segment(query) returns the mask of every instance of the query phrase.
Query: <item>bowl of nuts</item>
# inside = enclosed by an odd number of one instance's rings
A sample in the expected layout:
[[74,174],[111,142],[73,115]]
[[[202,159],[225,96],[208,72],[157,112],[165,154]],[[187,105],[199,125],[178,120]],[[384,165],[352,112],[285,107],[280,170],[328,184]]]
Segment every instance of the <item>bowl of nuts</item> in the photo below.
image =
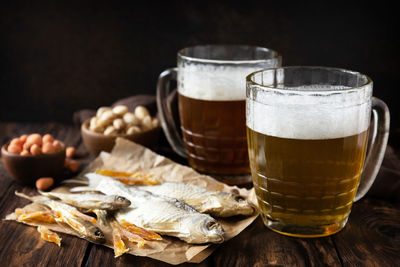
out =
[[56,177],[63,173],[66,156],[66,146],[60,141],[55,139],[50,134],[42,135],[36,133],[28,135],[24,135],[15,138],[1,147],[2,160],[6,170],[14,179],[23,184],[33,185],[38,178],[43,177]]
[[97,111],[95,116],[85,121],[81,127],[81,132],[84,144],[89,151],[96,155],[102,151],[110,152],[114,146],[116,137],[121,137],[150,148],[153,148],[156,144],[158,140],[160,129],[159,122],[157,118],[151,116],[148,110],[143,106],[137,106],[131,113],[126,105],[118,105],[113,107],[100,107]]

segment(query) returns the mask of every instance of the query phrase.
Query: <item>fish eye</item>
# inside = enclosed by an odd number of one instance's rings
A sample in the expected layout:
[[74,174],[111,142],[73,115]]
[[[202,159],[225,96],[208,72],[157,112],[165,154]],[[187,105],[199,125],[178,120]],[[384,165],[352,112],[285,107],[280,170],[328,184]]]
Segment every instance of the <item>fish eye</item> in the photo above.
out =
[[211,221],[207,223],[206,227],[209,231],[210,230],[216,227],[217,223],[218,222],[212,221]]
[[234,200],[238,202],[245,201],[245,200],[242,196],[238,195],[237,194],[234,198]]
[[119,196],[117,197],[117,201],[122,201],[120,202],[127,200],[123,197]]

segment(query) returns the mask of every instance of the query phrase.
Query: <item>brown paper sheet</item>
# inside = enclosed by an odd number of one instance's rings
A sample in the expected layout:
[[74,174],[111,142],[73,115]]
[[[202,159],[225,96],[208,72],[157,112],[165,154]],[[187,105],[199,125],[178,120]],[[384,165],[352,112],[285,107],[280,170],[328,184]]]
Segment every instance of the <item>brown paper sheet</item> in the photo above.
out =
[[[238,193],[252,204],[257,207],[254,189],[249,190],[233,186],[229,186],[216,180],[211,177],[204,175],[198,173],[191,168],[178,164],[144,147],[122,138],[117,138],[115,147],[110,154],[102,152],[78,177],[82,177],[85,173],[94,171],[98,168],[129,172],[140,172],[149,174],[164,181],[177,181],[204,187],[210,190],[234,192]],[[128,253],[139,256],[145,256],[172,264],[180,264],[186,262],[199,263],[209,256],[218,246],[214,244],[205,244],[199,245],[186,243],[176,238],[163,236],[163,241],[148,241],[144,247],[138,248],[132,243],[126,241],[126,246],[130,248]],[[239,216],[231,218],[216,218],[226,232],[226,237],[225,242],[237,235],[255,220],[258,214],[249,217]],[[60,224],[41,224],[52,230],[78,236],[78,234],[66,225]],[[112,244],[111,229],[103,227],[99,228],[104,232],[107,242],[103,245],[113,248]],[[38,204],[32,203],[23,208],[34,211],[44,209]],[[52,190],[58,192],[68,192],[69,186],[62,186]],[[9,220],[16,220],[16,216],[13,212],[5,218]]]

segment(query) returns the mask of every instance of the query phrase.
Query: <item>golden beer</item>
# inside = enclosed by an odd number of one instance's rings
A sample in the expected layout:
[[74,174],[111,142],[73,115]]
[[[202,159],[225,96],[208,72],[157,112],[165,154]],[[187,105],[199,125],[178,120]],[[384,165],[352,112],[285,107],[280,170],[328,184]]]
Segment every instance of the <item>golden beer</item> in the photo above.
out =
[[[308,140],[281,138],[262,134],[247,128],[249,152],[253,181],[262,215],[274,230],[281,232],[298,232],[297,236],[302,236],[301,231],[303,226],[306,235],[310,237],[309,232],[314,226],[318,228],[325,225],[327,227],[319,233],[314,233],[315,236],[331,234],[340,230],[348,218],[357,189],[367,147],[368,130],[355,135],[339,138],[319,140]],[[275,222],[278,222],[279,228],[274,227]]]
[[[353,202],[364,196],[371,186],[379,169],[386,145],[389,126],[389,114],[386,105],[381,101],[372,97],[372,82],[367,76],[357,72],[336,68],[296,66],[292,67],[272,68],[255,72],[247,76],[246,109],[246,122],[250,165],[254,187],[264,224],[272,230],[285,235],[300,237],[317,237],[326,236],[340,231],[346,224]],[[369,131],[371,131],[371,147],[365,164]],[[374,123],[370,124],[372,115]]]
[[197,170],[210,173],[223,174],[239,174],[250,173],[247,146],[245,120],[245,100],[204,100],[191,98],[178,94],[179,100],[179,109],[183,138],[188,157],[189,164]]

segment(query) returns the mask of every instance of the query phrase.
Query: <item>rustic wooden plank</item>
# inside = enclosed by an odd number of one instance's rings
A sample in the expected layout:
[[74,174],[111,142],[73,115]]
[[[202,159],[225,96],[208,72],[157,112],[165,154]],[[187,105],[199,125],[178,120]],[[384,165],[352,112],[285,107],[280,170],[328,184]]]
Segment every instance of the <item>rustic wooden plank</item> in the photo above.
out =
[[[0,238],[1,242],[0,251],[0,266],[82,266],[86,249],[89,243],[85,240],[64,234],[59,234],[62,238],[62,246],[60,247],[52,243],[47,242],[41,239],[35,227],[25,225],[12,221],[1,220],[0,225]],[[30,201],[15,196],[14,192],[19,191],[28,194],[33,194],[36,190],[22,186],[14,183],[3,197],[6,201],[0,206],[0,218],[4,218],[8,214],[12,212],[15,208],[22,207]]]
[[360,201],[354,204],[348,223],[342,231],[332,237],[337,247],[338,252],[343,262],[344,266],[400,266],[400,211],[399,206],[395,206],[385,201],[368,198]]
[[[171,265],[161,261],[156,260],[146,257],[134,256],[129,254],[125,254],[117,258],[114,258],[114,253],[112,249],[103,246],[97,245],[93,245],[89,255],[88,260],[85,266],[114,266],[118,267],[133,266],[138,266],[149,267],[156,266],[158,267],[171,266]],[[199,267],[214,266],[209,264],[209,262],[206,258],[206,260],[199,264],[187,264],[175,265],[178,266],[197,266]]]
[[319,266],[323,265],[334,266],[340,266],[340,260],[336,253],[335,247],[330,238],[330,237],[314,239],[304,239],[288,237],[282,235],[274,232],[265,227],[260,217],[255,222],[246,229],[239,235],[226,243],[222,244],[220,248],[216,250],[212,256],[213,265],[218,266]]

